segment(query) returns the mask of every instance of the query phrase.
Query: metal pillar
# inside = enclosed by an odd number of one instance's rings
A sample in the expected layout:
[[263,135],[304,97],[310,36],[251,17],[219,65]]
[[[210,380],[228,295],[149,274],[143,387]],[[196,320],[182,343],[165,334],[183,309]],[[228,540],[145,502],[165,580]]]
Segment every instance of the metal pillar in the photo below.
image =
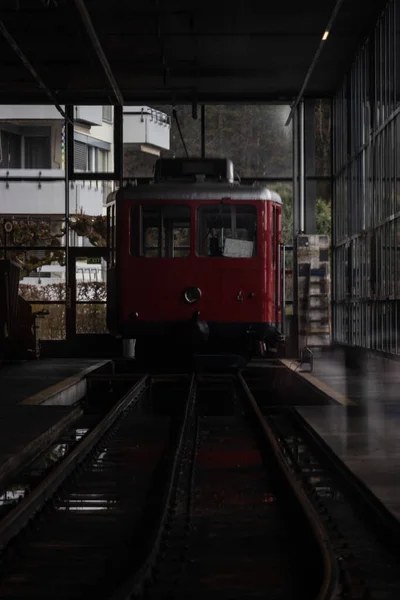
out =
[[75,290],[72,285],[74,278],[71,269],[75,269],[75,260],[71,261],[70,250],[70,229],[69,224],[70,200],[70,175],[73,170],[73,155],[74,133],[73,116],[74,118],[74,107],[67,104],[66,109],[67,120],[65,122],[65,162],[64,166],[65,170],[65,258],[66,311],[65,313],[66,323],[66,339],[69,340],[74,337],[76,328],[75,317],[75,311],[73,305],[76,300]]
[[292,230],[293,240],[295,240],[299,230],[299,162],[298,157],[299,153],[298,140],[298,111],[297,109],[293,116],[292,125],[292,143],[293,165],[292,164],[293,177],[293,232]]
[[307,180],[307,174],[315,178],[315,161],[316,157],[315,142],[315,101],[301,101],[293,118],[293,199],[294,203],[293,208],[293,235],[295,240],[297,235],[302,233],[311,234],[316,234],[316,180]]
[[304,233],[311,234],[317,233],[316,228],[316,202],[317,184],[316,180],[307,179],[307,175],[316,176],[316,162],[315,129],[315,100],[306,100],[304,108],[304,153],[305,175],[305,198],[304,211],[305,215],[304,222]]
[[302,101],[297,108],[293,117],[293,238],[296,239],[297,235],[304,232],[304,228],[305,212],[304,208],[305,176],[304,153],[304,102]]
[[299,105],[299,233],[304,233],[305,213],[304,199],[305,197],[305,172],[304,149],[304,100]]

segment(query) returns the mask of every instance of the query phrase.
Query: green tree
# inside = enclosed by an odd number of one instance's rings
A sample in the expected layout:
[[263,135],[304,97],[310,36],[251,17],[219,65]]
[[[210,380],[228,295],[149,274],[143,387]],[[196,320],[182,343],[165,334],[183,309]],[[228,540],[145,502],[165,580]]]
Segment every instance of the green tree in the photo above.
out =
[[325,200],[321,198],[317,198],[316,203],[316,233],[322,235],[331,235],[331,206],[330,202]]

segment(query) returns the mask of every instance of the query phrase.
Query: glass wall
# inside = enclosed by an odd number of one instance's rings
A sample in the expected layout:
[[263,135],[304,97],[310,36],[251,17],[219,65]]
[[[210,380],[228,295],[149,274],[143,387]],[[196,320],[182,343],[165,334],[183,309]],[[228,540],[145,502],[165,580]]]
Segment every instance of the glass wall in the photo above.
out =
[[[292,314],[293,238],[293,126],[284,126],[291,108],[284,104],[259,104],[245,105],[227,104],[223,105],[207,105],[204,109],[204,152],[206,157],[218,157],[231,159],[234,165],[236,178],[245,184],[261,184],[280,194],[283,202],[283,243],[290,246],[286,254],[286,284],[287,314]],[[199,107],[197,119],[193,118],[192,106],[183,105],[176,106],[176,118],[172,106],[161,105],[152,107],[154,112],[148,116],[150,124],[159,123],[162,127],[165,114],[170,127],[170,138],[168,148],[155,153],[148,146],[145,153],[138,144],[130,144],[127,139],[131,132],[130,127],[125,127],[128,116],[124,113],[124,178],[144,179],[153,177],[155,163],[158,157],[181,157],[187,154],[192,157],[201,156],[202,150],[201,123],[201,112]],[[315,133],[310,138],[317,147],[313,153],[317,157],[309,167],[309,177],[326,176],[330,187],[331,159],[330,102],[324,104],[321,100],[315,104]],[[330,206],[326,207],[325,200],[330,203],[330,194],[322,187],[316,189],[322,193],[321,214],[330,218]],[[130,107],[126,111],[139,116],[142,123],[146,118],[146,111],[141,107]]]
[[[84,178],[67,182],[67,125],[54,106],[0,105],[0,257],[11,259],[20,266],[20,295],[31,305],[34,312],[46,311],[37,322],[40,340],[64,340],[68,333],[68,322],[74,326],[69,328],[69,334],[105,332],[105,263],[101,265],[102,257],[93,257],[93,248],[105,246],[105,202],[114,182],[96,178],[98,174],[107,176],[114,171],[114,141],[113,110],[112,106],[71,106],[72,138],[72,153],[73,173],[84,174]],[[82,257],[76,260],[69,252],[76,247],[90,247],[92,254],[88,259],[82,251]],[[68,301],[67,288],[75,287],[74,282],[78,282],[79,293],[75,294],[77,302],[82,301],[82,305],[77,306]],[[75,312],[74,319],[69,318],[71,311]]]
[[[238,177],[242,179],[251,179],[264,178],[272,180],[281,178],[291,180],[292,174],[292,127],[284,127],[289,113],[288,105],[262,105],[209,105],[205,107],[205,157],[220,157],[232,160]],[[159,155],[166,157],[181,157],[187,154],[191,157],[201,156],[201,128],[200,109],[195,120],[191,106],[181,105],[176,107],[176,120],[171,106],[156,106],[152,109],[166,116],[171,127],[170,132],[169,148],[158,153],[150,153],[152,144],[147,144],[147,153],[143,149],[144,144],[130,144],[125,137],[131,132],[124,128],[124,178],[143,178],[152,176],[154,165]],[[135,108],[139,110],[143,107],[129,107],[131,114],[135,114]],[[151,121],[163,117],[152,115]],[[124,122],[129,117],[124,112]],[[144,112],[143,119],[147,118]]]
[[333,221],[334,243],[334,333],[336,341],[396,354],[400,353],[400,324],[398,317],[400,308],[399,263],[400,219],[400,152],[399,148],[400,138],[400,77],[396,68],[400,54],[400,0],[390,0],[373,33],[360,51],[351,70],[334,99],[334,200]]
[[[285,127],[289,106],[270,105],[209,105],[204,108],[205,135],[202,140],[201,106],[197,111],[191,106],[158,106],[123,107],[123,139],[117,139],[120,122],[118,109],[110,106],[81,106],[65,107],[69,120],[65,121],[54,106],[0,106],[0,256],[14,259],[20,266],[20,293],[35,311],[48,310],[39,323],[41,340],[60,340],[82,334],[105,333],[107,239],[105,208],[107,197],[116,187],[117,166],[123,163],[123,177],[149,180],[153,175],[157,157],[202,156],[230,158],[234,164],[237,179],[249,184],[258,181],[281,194],[284,205],[284,241],[291,244],[293,216],[292,126]],[[183,236],[179,247],[170,249],[176,256],[185,254],[190,246]]]

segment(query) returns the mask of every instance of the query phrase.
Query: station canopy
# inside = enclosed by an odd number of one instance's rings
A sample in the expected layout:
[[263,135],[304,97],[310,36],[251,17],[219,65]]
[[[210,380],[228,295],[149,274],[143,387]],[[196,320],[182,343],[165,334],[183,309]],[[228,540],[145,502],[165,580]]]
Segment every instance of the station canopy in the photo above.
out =
[[[332,95],[337,89],[350,66],[355,53],[372,30],[386,2],[382,0],[229,0],[161,0],[157,1],[107,0],[2,0],[0,10],[0,104],[44,104],[54,99],[61,104],[136,104],[145,103],[282,101],[291,103],[299,94],[311,65],[316,64],[304,91],[305,97],[324,97]],[[329,34],[321,49],[322,38],[329,24]]]

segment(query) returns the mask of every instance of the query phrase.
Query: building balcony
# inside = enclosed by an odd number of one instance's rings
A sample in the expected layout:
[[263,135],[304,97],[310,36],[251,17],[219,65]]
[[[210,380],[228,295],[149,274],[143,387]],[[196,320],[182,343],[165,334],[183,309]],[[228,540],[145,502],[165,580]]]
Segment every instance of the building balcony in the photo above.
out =
[[[32,169],[2,169],[0,173],[0,177],[8,178],[0,182],[0,215],[64,215],[66,210],[64,171],[55,169],[49,169],[40,171]],[[69,197],[69,213],[73,214],[82,212],[89,215],[101,215],[103,211],[103,205],[106,197],[110,191],[110,184],[96,181],[81,181],[77,182],[70,182]],[[25,179],[39,177],[38,181],[30,181]]]
[[170,150],[170,136],[171,122],[169,116],[159,111],[146,106],[138,106],[136,107],[125,107],[123,114],[123,140],[124,146],[126,145],[151,154],[159,155],[161,150]]

